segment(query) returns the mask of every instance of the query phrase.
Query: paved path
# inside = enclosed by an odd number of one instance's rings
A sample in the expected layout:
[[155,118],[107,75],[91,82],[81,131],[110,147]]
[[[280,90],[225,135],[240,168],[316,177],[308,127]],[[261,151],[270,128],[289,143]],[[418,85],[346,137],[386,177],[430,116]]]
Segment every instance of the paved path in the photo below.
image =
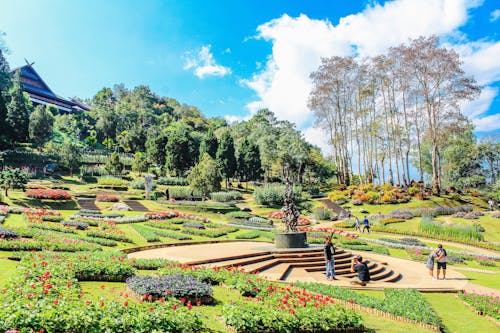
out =
[[[425,267],[424,263],[418,263],[413,261],[376,254],[370,252],[354,251],[355,253],[360,254],[366,259],[384,263],[389,267],[395,271],[400,272],[404,277],[396,283],[372,282],[363,289],[398,288],[416,288],[426,290],[452,289],[457,290],[461,290],[465,288],[468,283],[468,279],[463,275],[452,268],[447,270],[447,280],[432,280]],[[251,242],[230,242],[232,243],[203,244],[162,248],[142,251],[129,254],[129,257],[136,258],[164,258],[174,260],[185,263],[194,261],[266,251],[273,247],[273,243]],[[301,269],[294,269],[287,279],[287,281],[321,282],[334,285],[350,287],[350,279],[339,277],[339,280],[333,281],[327,281],[322,272],[309,273]]]
[[123,204],[124,203],[129,206],[132,210],[132,211],[143,212],[149,212],[149,209],[143,205],[143,204],[136,200],[123,200]]

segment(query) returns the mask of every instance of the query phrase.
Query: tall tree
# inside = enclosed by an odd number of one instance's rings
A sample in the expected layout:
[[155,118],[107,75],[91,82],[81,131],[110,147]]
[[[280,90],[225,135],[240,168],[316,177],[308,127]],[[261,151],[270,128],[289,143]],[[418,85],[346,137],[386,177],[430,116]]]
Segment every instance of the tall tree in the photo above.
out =
[[21,80],[20,71],[18,70],[14,75],[12,88],[9,93],[10,97],[10,101],[7,107],[7,115],[6,119],[9,127],[10,136],[13,141],[24,141],[28,138],[29,132],[29,121],[32,105],[28,95],[24,93]]
[[0,151],[4,148],[8,140],[8,128],[6,120],[7,116],[8,92],[11,84],[10,71],[9,65],[3,54],[1,47],[0,48]]
[[260,154],[258,146],[252,143],[245,136],[240,142],[238,149],[237,169],[238,174],[246,183],[246,187],[248,187],[248,181],[254,181],[260,178],[262,174],[261,162],[260,158]]
[[216,155],[218,164],[219,164],[222,174],[226,181],[226,188],[230,187],[229,186],[229,180],[235,175],[237,163],[236,162],[234,142],[233,138],[229,130],[227,130],[222,133]]
[[202,157],[206,151],[212,158],[216,158],[216,155],[218,147],[218,143],[217,139],[214,134],[213,130],[210,127],[203,137],[200,146],[200,157]]
[[29,119],[29,136],[31,140],[35,143],[37,147],[40,147],[52,137],[53,132],[53,128],[54,118],[50,112],[46,107],[42,105],[38,105],[30,116]]
[[90,113],[96,122],[95,127],[97,134],[97,140],[100,142],[107,138],[115,139],[118,121],[118,117],[115,108],[116,108],[117,100],[111,88],[103,88],[94,96],[92,100]]
[[198,154],[199,148],[191,134],[190,128],[186,124],[177,122],[171,125],[167,130],[168,139],[165,148],[166,157],[165,158],[165,166],[167,171],[174,176],[184,176],[189,169],[193,166],[198,158]]

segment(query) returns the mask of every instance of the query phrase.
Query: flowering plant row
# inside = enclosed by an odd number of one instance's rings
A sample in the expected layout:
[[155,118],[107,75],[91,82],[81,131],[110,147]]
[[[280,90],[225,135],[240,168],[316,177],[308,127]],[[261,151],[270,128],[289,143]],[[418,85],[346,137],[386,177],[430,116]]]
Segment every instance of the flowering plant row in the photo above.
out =
[[42,232],[38,232],[36,240],[23,238],[19,239],[9,239],[11,240],[0,239],[0,250],[11,251],[36,251],[45,250],[69,252],[82,251],[96,251],[102,249],[97,245],[88,243],[82,240],[73,239],[65,237],[57,236],[53,234],[46,234]]
[[299,231],[314,232],[323,232],[329,235],[334,234],[332,235],[337,235],[341,237],[352,239],[354,239],[358,238],[358,234],[339,229],[333,228],[313,228],[315,229],[308,227],[299,227],[298,229]]
[[465,291],[458,294],[460,298],[474,308],[476,311],[481,312],[492,317],[497,320],[500,320],[500,297],[492,295],[482,295],[474,293],[469,293]]
[[5,229],[0,227],[0,239],[14,239],[19,238],[19,234],[16,232],[10,229]]
[[100,238],[108,239],[121,242],[130,243],[134,243],[133,240],[126,236],[125,233],[117,229],[110,229],[112,230],[105,231],[95,230],[91,230],[87,231],[87,236],[93,237]]
[[114,195],[99,195],[96,197],[96,201],[101,202],[119,202],[120,200],[120,198],[118,196]]
[[[268,215],[269,218],[279,219],[283,219],[284,217],[284,213],[280,211],[278,212],[270,212]],[[301,215],[298,219],[298,225],[302,225],[303,226],[312,224],[310,223],[312,222],[308,219],[302,216]]]
[[315,292],[335,298],[373,308],[396,315],[424,323],[441,326],[441,321],[429,303],[425,299],[420,292],[414,289],[384,289],[385,297],[382,299],[357,293],[349,289],[318,283],[304,283],[300,282],[296,285]]
[[64,226],[74,227],[79,230],[84,230],[88,229],[89,225],[88,223],[79,221],[72,221],[62,220],[61,223]]
[[190,220],[205,222],[210,222],[210,220],[205,217],[201,217],[193,214],[178,212],[180,211],[163,211],[159,212],[152,212],[146,213],[146,216],[153,220],[162,220],[166,219],[179,218],[183,219]]
[[[97,258],[84,257],[92,254],[86,254],[82,257],[52,256],[41,254],[36,254],[22,260],[20,267],[21,277],[0,292],[0,301],[3,305],[0,309],[0,331],[13,330],[23,332],[73,332],[77,333],[118,332],[197,332],[202,331],[204,327],[199,315],[185,307],[179,301],[173,300],[151,303],[141,303],[129,302],[127,294],[123,301],[95,301],[83,299],[83,294],[78,283],[74,278],[76,262],[86,262]],[[116,257],[114,262],[115,266],[124,257]],[[102,257],[98,261],[109,261],[110,257]]]
[[68,192],[64,190],[50,189],[32,189],[27,191],[26,192],[26,196],[31,198],[40,199],[62,200],[70,200],[71,196]]

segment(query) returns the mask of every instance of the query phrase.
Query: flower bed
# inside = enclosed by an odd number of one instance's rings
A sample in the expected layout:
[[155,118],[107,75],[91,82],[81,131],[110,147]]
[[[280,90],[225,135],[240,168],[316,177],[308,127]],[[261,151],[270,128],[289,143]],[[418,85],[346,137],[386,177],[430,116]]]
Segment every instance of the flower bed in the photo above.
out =
[[241,199],[241,193],[237,191],[229,191],[227,192],[214,192],[210,193],[210,196],[211,200],[219,202],[228,202],[236,200]]
[[16,232],[10,229],[8,229],[0,228],[0,239],[15,239],[19,238],[19,234]]
[[160,238],[154,229],[141,225],[131,225],[132,228],[136,231],[148,242],[159,242]]
[[88,229],[89,225],[89,224],[85,222],[75,221],[70,221],[62,220],[61,223],[61,225],[68,227],[74,227],[79,230],[84,230]]
[[351,290],[339,287],[326,285],[319,283],[306,283],[298,282],[297,286],[335,298],[377,309],[399,316],[420,322],[433,325],[442,326],[441,321],[431,306],[425,299],[420,292],[414,289],[384,289],[385,297],[381,299],[357,293]]
[[93,237],[100,238],[108,239],[121,242],[130,243],[134,243],[133,240],[128,237],[122,232],[118,230],[108,231],[91,230],[87,232],[87,236]]
[[482,233],[475,228],[468,226],[460,226],[446,225],[438,222],[431,219],[422,219],[419,225],[419,231],[424,234],[428,234],[439,237],[446,237],[454,239],[458,239],[464,241],[470,240],[479,241],[483,241],[484,237]]
[[190,302],[194,304],[200,302],[203,304],[211,304],[213,300],[212,296],[213,292],[210,285],[188,275],[176,274],[172,275],[169,275],[158,278],[150,276],[134,276],[126,279],[127,287],[139,296],[143,296],[146,300],[155,300],[161,298],[166,298],[173,297],[181,300],[183,303]]
[[48,215],[42,215],[41,218],[42,221],[53,222],[60,222],[64,219],[63,218],[62,216]]
[[[62,257],[58,259],[38,253],[22,260],[20,268],[20,277],[0,293],[0,301],[2,305],[0,309],[0,331],[17,330],[24,332],[152,332],[156,331],[173,332],[195,332],[206,331],[199,315],[175,300],[151,303],[138,303],[128,300],[128,296],[120,301],[95,301],[83,298],[78,282],[74,277],[74,264],[78,262],[85,262],[88,257]],[[101,259],[110,263],[110,270],[117,264],[106,257]],[[99,259],[100,267],[105,263]]]
[[469,293],[464,291],[458,294],[459,298],[468,304],[480,314],[484,314],[490,316],[496,320],[500,320],[500,296],[484,295]]
[[[282,212],[270,212],[268,215],[269,218],[279,219],[283,219],[284,217],[284,213]],[[308,219],[302,216],[301,215],[298,219],[298,225],[300,226],[304,226],[312,224],[310,223],[312,222]]]
[[358,234],[354,233],[348,232],[344,230],[333,228],[313,228],[315,229],[308,227],[299,227],[298,229],[299,231],[314,232],[323,232],[326,234],[331,235],[329,234],[337,235],[341,237],[350,239],[354,239],[358,238]]
[[70,200],[71,196],[68,192],[64,190],[50,189],[32,189],[26,191],[26,196],[31,198],[40,199],[61,200]]
[[153,259],[139,258],[130,258],[132,259],[128,259],[128,260],[134,268],[141,270],[156,270],[160,268],[164,267],[168,265],[173,265],[178,263],[175,262],[170,260],[158,258]]
[[119,202],[120,200],[120,198],[118,196],[114,195],[99,195],[97,196],[96,197],[96,201],[101,202]]
[[192,214],[179,212],[177,211],[163,211],[161,212],[152,212],[146,213],[146,217],[153,220],[160,220],[178,218],[182,219],[198,221],[205,222],[210,222],[209,219]]

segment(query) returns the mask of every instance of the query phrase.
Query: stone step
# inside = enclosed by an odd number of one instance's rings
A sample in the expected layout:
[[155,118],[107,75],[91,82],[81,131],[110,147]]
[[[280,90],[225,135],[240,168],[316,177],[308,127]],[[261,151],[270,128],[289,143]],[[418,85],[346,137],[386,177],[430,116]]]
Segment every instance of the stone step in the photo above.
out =
[[391,269],[391,274],[390,274],[385,278],[378,280],[380,282],[386,282],[391,283],[399,281],[402,277],[402,275],[401,273],[397,273]]
[[234,261],[235,263],[239,261],[251,258],[257,259],[255,258],[261,257],[261,260],[266,260],[270,257],[272,258],[271,252],[267,251],[263,252],[258,252],[247,254],[238,255],[209,259],[205,259],[197,261],[193,261],[188,263],[190,265],[199,265],[212,264],[217,263],[216,267],[217,266],[223,266],[232,265],[237,266],[232,262]]

